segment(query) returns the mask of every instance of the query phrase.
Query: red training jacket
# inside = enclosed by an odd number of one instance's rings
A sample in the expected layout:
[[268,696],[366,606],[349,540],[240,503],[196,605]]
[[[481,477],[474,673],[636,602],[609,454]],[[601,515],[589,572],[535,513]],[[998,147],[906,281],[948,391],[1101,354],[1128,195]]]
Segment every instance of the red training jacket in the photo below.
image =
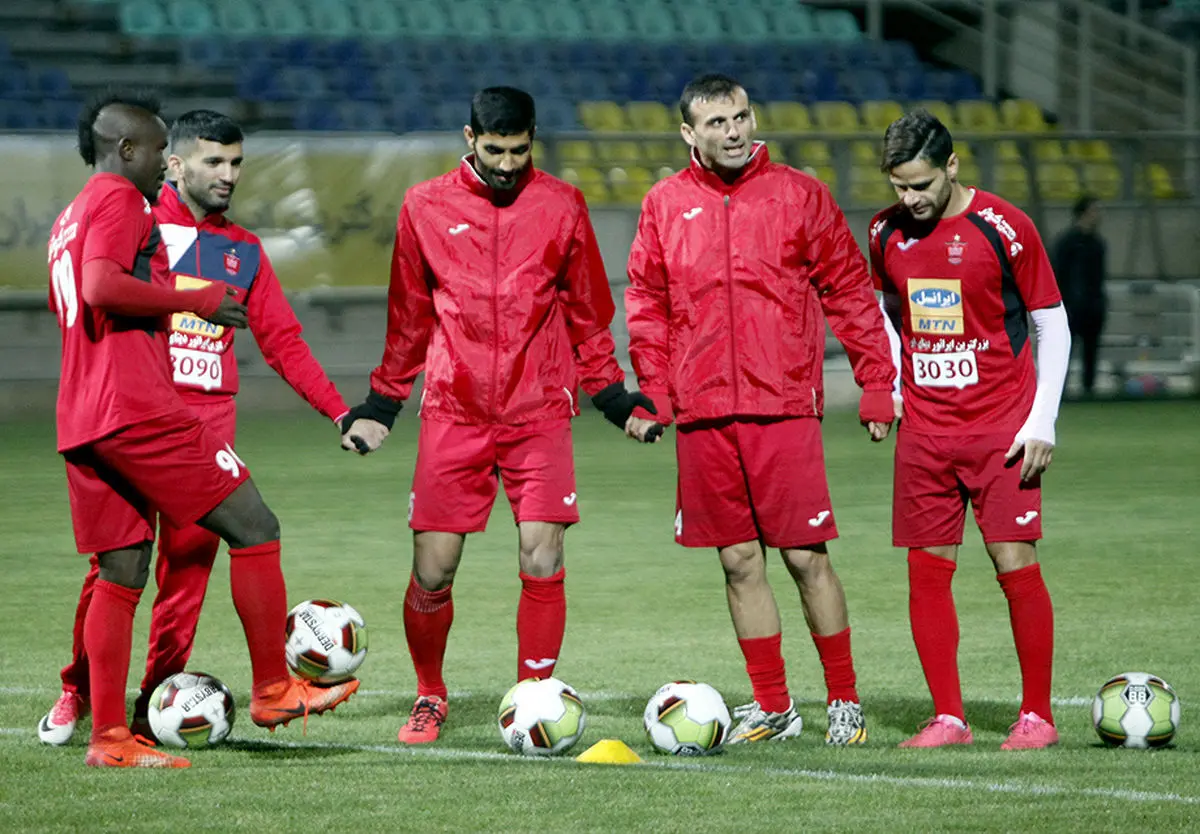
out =
[[[258,237],[219,213],[210,214],[198,223],[172,183],[165,184],[153,212],[168,253],[172,279],[177,289],[195,288],[216,279],[224,282],[237,293],[234,298],[248,307],[249,328],[270,367],[317,411],[334,421],[347,411],[346,404],[302,337],[302,330]],[[190,313],[171,315],[169,339],[174,382],[185,402],[210,402],[213,396],[232,397],[239,388],[238,368],[233,349],[235,329],[215,325]]]
[[668,399],[680,424],[738,416],[792,417],[822,415],[825,317],[847,351],[857,384],[867,390],[891,390],[895,375],[884,324],[864,258],[828,188],[816,179],[785,165],[771,163],[765,145],[758,142],[741,176],[730,186],[693,158],[690,167],[657,183],[646,196],[629,260],[626,302],[631,357],[643,392],[655,400],[661,422],[669,422]]
[[420,416],[442,422],[516,424],[577,416],[576,393],[580,385],[589,396],[625,378],[616,360],[610,329],[615,306],[583,195],[577,188],[532,167],[512,192],[494,192],[476,173],[469,155],[456,170],[410,188],[399,213],[391,272],[386,346],[381,363],[371,375],[371,389],[395,400],[407,400],[418,372],[426,372]]

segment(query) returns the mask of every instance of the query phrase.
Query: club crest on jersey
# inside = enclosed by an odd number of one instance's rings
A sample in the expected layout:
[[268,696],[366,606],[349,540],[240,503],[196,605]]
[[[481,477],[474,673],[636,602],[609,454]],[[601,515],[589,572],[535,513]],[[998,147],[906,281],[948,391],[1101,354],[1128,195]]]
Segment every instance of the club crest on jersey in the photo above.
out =
[[961,240],[960,235],[955,234],[953,240],[946,243],[947,257],[950,264],[957,265],[962,264],[967,247],[967,243]]
[[912,331],[917,334],[960,335],[964,334],[964,319],[961,281],[957,279],[915,279],[909,279],[907,288]]
[[240,269],[240,259],[235,251],[230,250],[224,253],[224,267],[227,273],[231,275],[237,275]]

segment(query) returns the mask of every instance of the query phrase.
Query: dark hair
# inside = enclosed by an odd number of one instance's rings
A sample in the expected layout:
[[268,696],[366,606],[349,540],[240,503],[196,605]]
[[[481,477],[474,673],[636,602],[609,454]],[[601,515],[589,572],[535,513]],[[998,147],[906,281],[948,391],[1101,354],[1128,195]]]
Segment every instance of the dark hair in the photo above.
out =
[[170,149],[173,153],[180,144],[202,139],[224,145],[236,144],[244,140],[243,131],[236,121],[221,113],[212,110],[198,109],[189,111],[178,117],[171,126],[169,134]]
[[1095,198],[1089,195],[1082,195],[1076,202],[1073,207],[1072,214],[1074,220],[1078,221],[1097,201]]
[[885,133],[880,170],[886,173],[898,166],[917,159],[924,159],[937,168],[944,168],[953,152],[953,144],[951,134],[944,124],[924,108],[917,108],[891,123]]
[[140,109],[154,116],[160,115],[161,105],[156,94],[147,90],[133,89],[105,88],[92,95],[85,103],[81,111],[77,125],[78,148],[83,161],[89,166],[95,166],[97,155],[96,146],[95,123],[101,111],[110,105],[122,105]]
[[682,118],[689,125],[693,125],[693,118],[691,112],[691,105],[695,100],[731,99],[735,96],[736,92],[745,88],[738,81],[726,75],[715,73],[708,73],[696,77],[685,86],[680,96],[679,107]]
[[512,87],[500,86],[482,89],[475,93],[471,102],[470,125],[476,136],[491,134],[502,136],[513,136],[527,132],[532,135],[535,130],[535,106],[533,97],[528,92]]

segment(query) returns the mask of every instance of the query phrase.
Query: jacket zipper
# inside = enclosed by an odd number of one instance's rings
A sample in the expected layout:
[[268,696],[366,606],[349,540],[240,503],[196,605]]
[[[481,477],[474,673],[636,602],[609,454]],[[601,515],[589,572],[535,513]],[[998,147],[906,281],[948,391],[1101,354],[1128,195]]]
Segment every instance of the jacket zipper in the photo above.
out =
[[738,380],[735,339],[738,331],[734,308],[734,295],[730,223],[730,197],[727,193],[723,198],[724,210],[724,236],[730,323],[731,327],[729,340],[731,365],[730,369],[733,394],[732,413],[737,414],[738,394]]
[[498,303],[499,235],[500,213],[499,206],[494,205],[493,243],[492,294],[493,318],[493,338],[491,388],[491,406],[490,411],[493,422],[498,422],[499,415],[498,402],[498,383],[499,323]]

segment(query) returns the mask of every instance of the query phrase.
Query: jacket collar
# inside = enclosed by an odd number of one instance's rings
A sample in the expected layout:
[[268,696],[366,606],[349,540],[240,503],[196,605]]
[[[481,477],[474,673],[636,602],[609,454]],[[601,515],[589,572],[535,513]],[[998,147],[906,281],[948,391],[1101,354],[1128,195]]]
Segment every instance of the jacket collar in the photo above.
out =
[[721,193],[728,193],[733,191],[742,183],[761,173],[770,163],[769,153],[764,141],[754,141],[749,159],[737,178],[731,183],[727,183],[712,170],[703,165],[695,148],[692,149],[690,167],[694,177],[701,183]]
[[532,163],[527,167],[512,189],[505,191],[497,191],[487,184],[478,173],[474,165],[475,159],[475,154],[468,154],[461,159],[459,168],[460,180],[467,189],[497,204],[507,204],[512,202],[534,177],[534,167]]
[[174,183],[167,181],[163,186],[160,192],[158,201],[155,206],[155,213],[159,221],[183,226],[224,228],[229,222],[222,212],[213,212],[205,216],[201,221],[197,222],[192,212],[183,199]]

